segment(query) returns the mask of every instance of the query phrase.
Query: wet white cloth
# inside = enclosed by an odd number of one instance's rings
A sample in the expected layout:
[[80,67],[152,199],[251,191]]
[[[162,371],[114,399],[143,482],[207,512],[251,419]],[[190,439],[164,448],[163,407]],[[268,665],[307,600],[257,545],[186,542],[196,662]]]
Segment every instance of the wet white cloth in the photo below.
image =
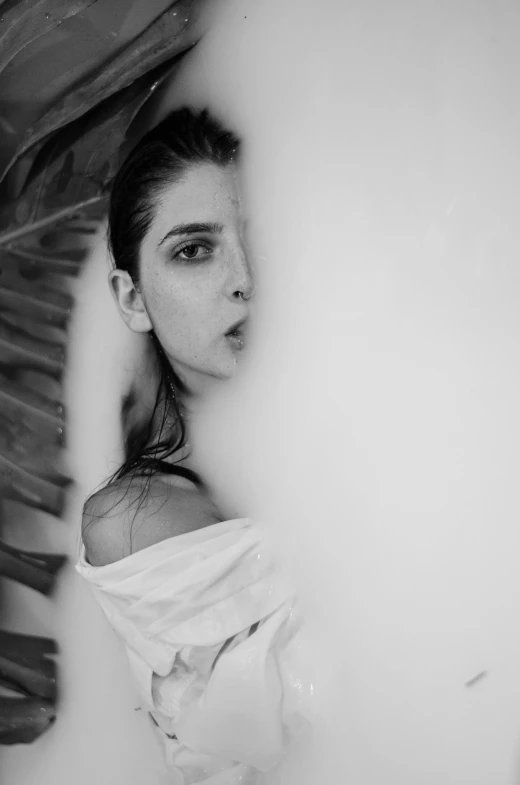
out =
[[83,545],[76,569],[92,586],[97,599],[113,628],[123,638],[144,708],[150,713],[162,738],[174,784],[224,785],[263,783],[262,773],[271,770],[281,759],[289,736],[306,722],[301,716],[303,686],[295,664],[297,620],[293,590],[276,566],[259,529],[249,518],[222,522],[159,542],[109,565],[95,568],[87,563]]

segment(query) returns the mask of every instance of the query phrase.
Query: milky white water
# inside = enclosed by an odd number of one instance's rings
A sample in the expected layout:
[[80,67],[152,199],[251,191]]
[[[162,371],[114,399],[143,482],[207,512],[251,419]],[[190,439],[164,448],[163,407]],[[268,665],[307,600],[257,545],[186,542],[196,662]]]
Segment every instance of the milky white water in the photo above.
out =
[[[520,545],[518,471],[520,366],[519,163],[520,10],[516,2],[475,0],[457,3],[326,0],[231,0],[218,5],[212,33],[189,57],[176,84],[165,94],[160,112],[185,100],[211,103],[247,140],[244,184],[259,286],[256,335],[238,377],[198,422],[196,438],[204,454],[207,474],[230,498],[279,536],[281,551],[288,555],[308,618],[305,650],[314,669],[316,741],[288,762],[282,784],[429,785],[516,785],[520,780]],[[54,606],[17,594],[14,601],[26,609],[27,629],[54,632],[63,644],[63,708],[56,726],[35,745],[4,752],[2,783],[19,785],[75,783],[164,783],[157,745],[133,705],[132,690],[120,651],[86,589],[70,571]],[[102,248],[84,283],[76,327],[70,391],[71,445],[75,470],[84,490],[96,486],[117,456],[118,434],[114,424],[118,390],[126,380],[122,352],[135,349],[118,323],[102,285]],[[79,506],[63,524],[47,526],[47,537],[77,545]]]

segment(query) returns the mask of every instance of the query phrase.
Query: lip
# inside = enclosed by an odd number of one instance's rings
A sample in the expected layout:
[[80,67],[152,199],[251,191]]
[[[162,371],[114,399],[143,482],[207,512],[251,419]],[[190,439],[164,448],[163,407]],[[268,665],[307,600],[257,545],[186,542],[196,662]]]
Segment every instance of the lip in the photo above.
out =
[[225,336],[228,337],[232,333],[243,332],[242,329],[245,324],[247,320],[247,317],[243,317],[236,322],[226,331]]
[[244,328],[247,321],[247,315],[231,325],[225,334],[225,338],[233,351],[241,352],[244,347],[244,342],[245,332]]
[[228,343],[234,351],[241,351],[244,347],[244,339],[242,335],[229,334],[225,336]]

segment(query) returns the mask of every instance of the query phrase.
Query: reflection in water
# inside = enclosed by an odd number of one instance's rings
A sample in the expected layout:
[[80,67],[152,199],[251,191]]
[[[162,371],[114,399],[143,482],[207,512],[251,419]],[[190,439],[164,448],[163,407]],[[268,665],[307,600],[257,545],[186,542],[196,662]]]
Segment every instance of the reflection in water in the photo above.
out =
[[[520,72],[517,6],[505,0],[447,6],[433,3],[365,3],[234,0],[222,6],[213,33],[190,55],[179,84],[163,97],[163,111],[193,95],[202,103],[210,100],[250,142],[246,181],[251,239],[261,273],[257,331],[251,364],[199,424],[197,437],[206,456],[207,474],[231,501],[273,529],[290,558],[308,616],[307,660],[314,665],[316,742],[295,754],[280,777],[282,784],[348,783],[512,785],[515,779],[520,697],[518,615],[518,407],[520,334],[517,217],[519,190],[517,86]],[[4,754],[5,785],[53,782],[162,783],[158,753],[142,719],[132,712],[131,690],[114,639],[86,590],[70,572],[63,579],[56,635],[62,641],[65,671],[63,711],[55,729],[30,748]],[[102,478],[117,447],[115,424],[116,393],[125,371],[115,347],[126,342],[104,292],[93,300],[85,287],[79,321],[88,325],[71,395],[77,417],[73,440],[75,470],[88,490]],[[70,537],[70,551],[77,546],[78,506],[69,515],[69,527],[54,525],[56,538]],[[100,412],[96,431],[85,417],[86,407]]]

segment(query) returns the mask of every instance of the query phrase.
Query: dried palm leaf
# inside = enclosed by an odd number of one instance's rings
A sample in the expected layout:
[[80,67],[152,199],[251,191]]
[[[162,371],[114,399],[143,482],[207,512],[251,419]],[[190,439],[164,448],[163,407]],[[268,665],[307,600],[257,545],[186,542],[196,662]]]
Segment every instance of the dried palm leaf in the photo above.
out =
[[[62,555],[25,551],[15,548],[0,540],[0,575],[13,579],[46,595],[50,594],[54,588],[57,574],[66,562],[66,557]],[[3,655],[1,636],[2,632],[0,630],[0,660]]]
[[[0,209],[0,484],[0,498],[11,498],[55,515],[62,515],[69,478],[63,463],[65,418],[62,381],[66,354],[68,321],[74,304],[69,282],[80,270],[87,252],[88,238],[106,212],[106,199],[110,183],[126,148],[128,129],[151,95],[176,64],[176,59],[199,39],[193,23],[204,0],[177,0],[122,46],[77,79],[71,77],[54,101],[29,127],[3,167],[0,181],[7,172]],[[50,726],[55,716],[55,664],[45,658],[57,649],[53,641],[0,632],[0,683],[10,694],[0,696],[0,745],[31,742]],[[56,26],[93,5],[94,0],[6,0],[0,4],[0,18],[5,26],[0,32],[0,98],[3,77],[12,71],[23,48],[29,49],[38,37],[51,36]],[[0,574],[48,594],[65,557],[18,550],[0,539]]]
[[40,118],[34,126],[28,129],[20,145],[0,176],[0,180],[18,159],[33,146],[52,133],[77,119],[109,97],[131,85],[139,78],[188,48],[196,42],[197,34],[192,31],[195,12],[201,4],[195,0],[178,0],[172,4],[109,61],[101,64],[78,85],[75,85]]
[[0,37],[0,74],[21,50],[31,42],[48,33],[68,18],[94,4],[98,0],[6,0],[0,7],[0,15],[2,22],[2,33]]
[[0,699],[0,744],[30,743],[50,727],[56,716],[55,706],[56,698],[56,663],[52,657],[57,653],[56,643],[52,639],[10,632],[0,631],[0,685],[3,689]]
[[39,737],[54,721],[56,717],[56,710],[53,702],[42,698],[24,697],[12,697],[0,696],[0,745],[10,745],[24,743],[30,743]]
[[56,697],[56,664],[50,655],[56,654],[57,650],[56,644],[52,639],[26,635],[10,632],[0,631],[0,678],[5,686],[12,690],[29,696],[45,698],[54,701]]

